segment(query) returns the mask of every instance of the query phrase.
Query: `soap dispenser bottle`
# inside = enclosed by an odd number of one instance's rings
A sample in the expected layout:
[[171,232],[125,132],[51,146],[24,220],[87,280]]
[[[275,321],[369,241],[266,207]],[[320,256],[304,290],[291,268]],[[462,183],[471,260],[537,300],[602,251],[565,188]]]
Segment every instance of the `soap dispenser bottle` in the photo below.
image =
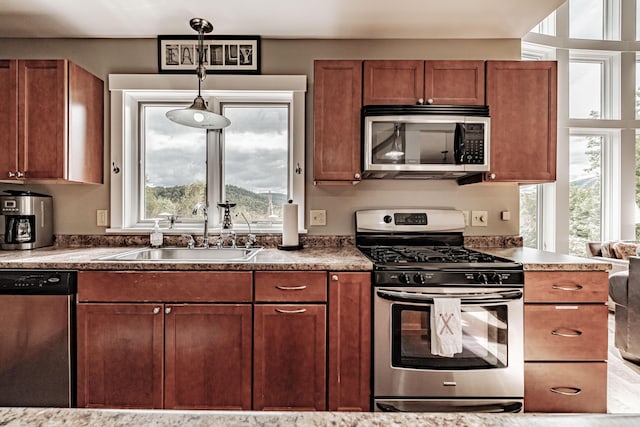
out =
[[150,245],[153,247],[158,247],[162,246],[163,242],[163,233],[160,231],[158,219],[155,219],[155,223],[152,231],[150,235]]

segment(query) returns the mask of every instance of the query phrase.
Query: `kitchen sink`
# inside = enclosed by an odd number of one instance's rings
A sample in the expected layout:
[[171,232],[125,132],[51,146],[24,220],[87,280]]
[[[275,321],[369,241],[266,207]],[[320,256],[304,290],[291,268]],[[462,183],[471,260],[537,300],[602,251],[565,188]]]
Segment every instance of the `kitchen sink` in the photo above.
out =
[[113,255],[97,258],[97,260],[110,261],[134,261],[138,262],[151,261],[174,261],[197,262],[247,262],[252,260],[258,252],[262,250],[262,247],[244,248],[199,248],[169,247],[155,248],[147,247]]

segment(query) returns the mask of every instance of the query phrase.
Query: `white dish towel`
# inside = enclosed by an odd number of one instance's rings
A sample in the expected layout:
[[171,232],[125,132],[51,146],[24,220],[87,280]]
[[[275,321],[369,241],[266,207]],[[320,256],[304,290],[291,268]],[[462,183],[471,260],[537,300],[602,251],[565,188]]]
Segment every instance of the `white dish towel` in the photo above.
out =
[[455,353],[462,353],[462,339],[461,304],[460,299],[456,298],[434,298],[430,317],[431,333],[431,354],[446,357],[453,357]]

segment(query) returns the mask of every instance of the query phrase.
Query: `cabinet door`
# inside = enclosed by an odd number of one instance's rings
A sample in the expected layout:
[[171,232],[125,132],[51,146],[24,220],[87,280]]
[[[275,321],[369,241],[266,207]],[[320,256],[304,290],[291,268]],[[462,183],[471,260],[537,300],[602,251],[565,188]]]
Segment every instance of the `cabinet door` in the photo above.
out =
[[526,362],[525,367],[525,412],[532,412],[607,413],[607,362],[577,362],[573,363],[557,362],[546,363],[534,362]]
[[166,354],[165,383],[165,409],[206,409],[251,410],[251,336],[252,320],[251,305],[210,305],[167,305],[165,309],[166,316],[165,343]]
[[364,62],[363,105],[386,104],[416,104],[420,98],[424,99],[424,78],[425,72],[423,60],[372,60]]
[[525,342],[524,355],[526,361],[573,360],[595,360],[602,361],[607,359],[608,343],[607,316],[608,311],[606,304],[559,304],[555,305],[545,304],[525,304],[524,313],[524,330]]
[[68,103],[73,107],[69,110],[68,155],[69,156],[67,179],[74,182],[103,183],[103,145],[104,133],[103,129],[104,123],[103,81],[77,65],[69,61],[69,85],[68,90],[69,96]]
[[485,105],[485,78],[484,61],[468,61],[430,60],[425,62],[425,82],[424,86],[425,98],[425,103],[452,105]]
[[360,181],[361,177],[360,119],[362,84],[362,61],[315,61],[314,66],[314,180],[316,184],[350,184]]
[[326,318],[325,305],[316,304],[292,305],[255,305],[254,312],[254,388],[253,394],[254,410],[326,410]]
[[608,273],[604,271],[566,271],[562,272],[554,271],[526,271],[525,276],[525,286],[524,303],[606,303],[608,298]]
[[371,273],[349,273],[341,272],[339,273],[330,273],[329,290],[329,322],[328,381],[329,411],[370,411],[371,315]]
[[67,80],[67,62],[63,60],[18,60],[18,67],[18,170],[24,173],[25,179],[65,179],[66,155],[67,105],[66,97],[68,85]]
[[490,108],[491,122],[490,171],[487,175],[490,180],[530,183],[555,181],[556,177],[557,105],[557,63],[553,61],[486,61],[486,101]]
[[0,157],[0,179],[9,178],[8,173],[14,173],[18,170],[17,159],[17,78],[17,61],[13,60],[0,60],[0,150],[3,154]]
[[163,407],[163,338],[164,318],[162,305],[154,304],[77,304],[77,363],[78,367],[77,390],[78,407],[109,408],[152,408],[159,409]]
[[327,302],[327,277],[326,272],[307,272],[295,271],[291,272],[279,271],[259,271],[255,273],[255,302],[276,302],[280,303],[285,302]]

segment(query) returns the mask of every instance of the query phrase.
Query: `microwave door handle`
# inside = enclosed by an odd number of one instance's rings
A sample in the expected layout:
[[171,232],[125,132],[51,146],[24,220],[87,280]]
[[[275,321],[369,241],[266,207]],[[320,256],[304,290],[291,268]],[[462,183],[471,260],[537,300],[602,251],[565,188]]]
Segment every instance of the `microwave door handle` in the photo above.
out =
[[433,303],[433,299],[439,297],[443,297],[460,298],[462,303],[469,304],[481,304],[501,302],[507,300],[514,300],[521,299],[523,294],[521,290],[505,291],[501,291],[488,293],[468,294],[432,294],[413,292],[407,292],[387,290],[378,290],[377,295],[384,299],[392,301],[416,303],[420,304],[429,303]]

